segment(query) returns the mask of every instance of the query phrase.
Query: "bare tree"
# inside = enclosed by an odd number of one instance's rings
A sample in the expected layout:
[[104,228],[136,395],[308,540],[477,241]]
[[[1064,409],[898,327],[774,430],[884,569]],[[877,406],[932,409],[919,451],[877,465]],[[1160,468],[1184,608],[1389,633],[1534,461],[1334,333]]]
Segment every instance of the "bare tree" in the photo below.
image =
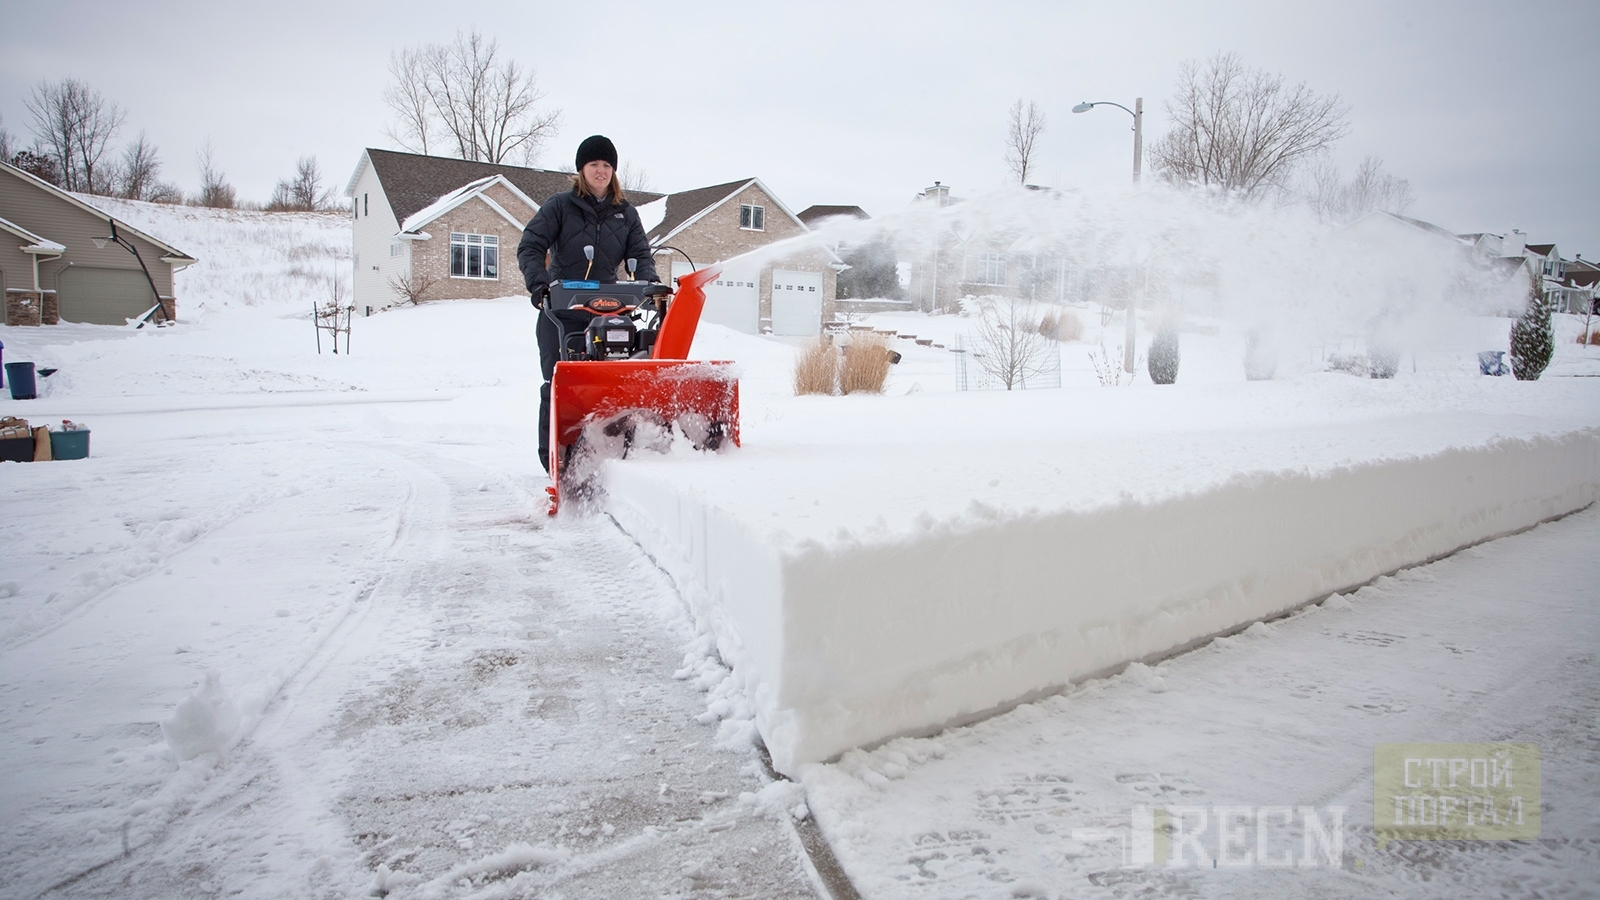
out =
[[399,50],[391,53],[389,67],[392,83],[384,92],[383,99],[394,113],[397,120],[385,128],[385,133],[402,148],[425,155],[429,154],[429,140],[435,127],[428,84],[429,79],[428,54],[429,47]]
[[647,170],[631,161],[623,162],[617,174],[625,190],[653,192],[653,186],[652,181]]
[[1305,198],[1319,216],[1326,220],[1348,222],[1374,211],[1381,211],[1402,215],[1408,212],[1414,201],[1414,195],[1409,181],[1384,171],[1382,159],[1371,156],[1365,157],[1351,181],[1344,182],[1337,168],[1325,155],[1310,170]]
[[536,108],[545,95],[538,89],[534,71],[500,56],[498,42],[475,31],[458,35],[451,45],[432,44],[397,52],[391,56],[390,73],[394,80],[383,97],[397,117],[387,133],[402,146],[415,152],[427,153],[431,142],[451,148],[462,159],[500,163],[517,156],[529,162],[557,131],[561,113]]
[[1012,175],[1019,184],[1027,185],[1029,174],[1033,171],[1037,153],[1038,139],[1045,129],[1046,123],[1045,115],[1032,100],[1024,107],[1022,99],[1018,99],[1010,109],[1007,135],[1005,160]]
[[973,347],[975,360],[984,371],[1011,390],[1024,385],[1029,380],[1050,370],[1049,352],[1055,350],[1056,344],[1039,334],[1038,323],[1029,317],[1027,303],[1015,298],[988,299],[983,304]]
[[4,118],[0,115],[0,161],[10,163],[18,149],[13,146],[15,140],[11,133],[4,126]]
[[34,119],[34,131],[38,146],[55,159],[62,176],[62,186],[70,190],[97,193],[112,193],[113,185],[108,168],[100,163],[126,114],[114,103],[109,103],[85,82],[74,78],[67,78],[57,82],[40,82],[24,102]]
[[161,165],[156,148],[149,140],[146,133],[141,129],[136,139],[125,147],[121,161],[117,168],[117,195],[130,199],[150,201],[165,197],[177,189],[158,181]]
[[438,278],[425,272],[413,271],[392,277],[388,281],[389,288],[404,301],[413,305],[417,305],[431,298],[432,290],[440,283]]
[[1303,83],[1286,88],[1282,75],[1245,67],[1237,53],[1219,53],[1203,65],[1192,60],[1182,64],[1177,91],[1164,105],[1174,127],[1150,149],[1154,168],[1169,182],[1220,187],[1255,200],[1286,186],[1298,166],[1348,133],[1347,108],[1338,95],[1320,96]]
[[224,174],[215,166],[213,148],[208,139],[196,156],[201,175],[201,186],[199,194],[194,198],[194,205],[212,208],[234,208],[238,205],[234,188],[226,180]]
[[266,207],[270,211],[313,211],[328,208],[332,200],[332,191],[323,187],[319,165],[314,156],[298,158],[295,177],[278,182]]

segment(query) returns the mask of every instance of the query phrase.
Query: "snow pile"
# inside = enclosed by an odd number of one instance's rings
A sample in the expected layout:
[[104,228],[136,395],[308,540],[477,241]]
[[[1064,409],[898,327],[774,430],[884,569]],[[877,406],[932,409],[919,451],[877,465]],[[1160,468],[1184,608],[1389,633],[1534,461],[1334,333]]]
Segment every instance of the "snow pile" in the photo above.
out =
[[193,693],[179,702],[171,716],[160,722],[161,731],[169,747],[180,760],[192,759],[204,753],[224,755],[238,732],[243,718],[239,706],[223,687],[220,674],[215,671],[207,671],[201,686]]
[[[1159,656],[1393,571],[1582,507],[1600,497],[1600,437],[1592,392],[1576,379],[1531,390],[1486,379],[1434,383],[1419,391],[1329,374],[1306,382],[1191,393],[1173,389],[1060,391],[939,405],[940,420],[914,397],[789,406],[782,421],[751,423],[742,451],[728,455],[609,463],[605,471],[608,510],[678,581],[744,686],[776,768],[785,773],[856,747],[965,721],[1133,661]],[[1089,426],[1079,420],[1097,409],[1111,414]]]

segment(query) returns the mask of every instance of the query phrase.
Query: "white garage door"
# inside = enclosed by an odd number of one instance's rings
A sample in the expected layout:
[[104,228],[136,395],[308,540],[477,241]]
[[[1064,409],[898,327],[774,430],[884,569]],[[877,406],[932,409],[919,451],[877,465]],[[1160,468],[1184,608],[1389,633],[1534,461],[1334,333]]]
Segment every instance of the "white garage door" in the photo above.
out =
[[[759,270],[754,268],[747,270],[732,268],[724,270],[718,278],[706,286],[706,300],[701,320],[721,325],[748,334],[756,334],[759,330]],[[675,278],[689,273],[690,269],[687,263],[673,262],[673,274]]]
[[58,280],[58,307],[60,318],[67,322],[124,325],[127,319],[139,316],[155,305],[154,294],[142,271],[137,269],[116,269],[81,266],[72,266],[60,273]]
[[812,336],[820,334],[823,290],[823,277],[822,273],[781,270],[774,270],[772,289],[772,328],[775,335]]

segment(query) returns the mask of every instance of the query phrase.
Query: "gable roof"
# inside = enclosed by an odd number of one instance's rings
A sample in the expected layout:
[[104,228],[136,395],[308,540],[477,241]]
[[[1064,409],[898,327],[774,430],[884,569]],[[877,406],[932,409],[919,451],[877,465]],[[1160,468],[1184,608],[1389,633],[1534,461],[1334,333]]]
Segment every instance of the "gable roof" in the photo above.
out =
[[757,187],[786,215],[804,231],[810,230],[806,223],[797,216],[769,189],[756,176],[735,181],[668,195],[665,212],[661,222],[646,235],[653,245],[659,245],[751,186]]
[[860,207],[852,205],[813,205],[798,214],[798,218],[809,226],[820,220],[833,217],[847,217],[864,220],[872,218]]
[[1527,250],[1541,256],[1548,257],[1555,248],[1555,244],[1525,244]]
[[405,218],[400,227],[400,232],[415,234],[423,227],[445,213],[476,197],[516,228],[522,228],[526,223],[513,215],[492,198],[483,193],[490,187],[496,185],[503,186],[532,208],[537,209],[539,205],[502,175],[497,174],[476,180],[439,198],[429,205]]
[[[344,196],[353,197],[356,183],[369,165],[375,171],[397,220],[401,222],[468,184],[498,175],[540,205],[552,195],[571,189],[571,173],[517,166],[367,148],[346,186]],[[629,201],[637,205],[657,199],[662,195],[641,191],[628,191]]]
[[52,253],[58,254],[65,251],[65,246],[53,241],[48,240],[3,218],[0,218],[0,229],[10,233],[30,243],[20,248],[25,253],[43,254]]
[[[110,221],[115,217],[83,201],[73,194],[10,164],[0,162],[0,171],[13,175],[34,186],[96,217]],[[197,262],[195,258],[143,232],[120,220],[116,220],[119,230],[135,236],[161,250],[164,254],[161,260],[170,263],[181,262],[187,264]]]
[[757,179],[748,178],[739,180],[667,195],[665,212],[661,222],[646,235],[654,243],[658,238],[663,239],[669,238],[687,224],[733,196]]

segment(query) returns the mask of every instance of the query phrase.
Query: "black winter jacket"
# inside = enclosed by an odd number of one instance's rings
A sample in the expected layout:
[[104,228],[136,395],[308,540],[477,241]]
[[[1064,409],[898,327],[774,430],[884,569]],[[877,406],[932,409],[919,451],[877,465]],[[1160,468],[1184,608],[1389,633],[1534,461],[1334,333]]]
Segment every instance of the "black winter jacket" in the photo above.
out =
[[[650,248],[637,211],[625,200],[619,205],[585,196],[580,197],[575,189],[550,197],[525,228],[517,250],[517,258],[528,290],[536,295],[553,280],[587,278],[606,283],[614,282],[619,267],[629,258],[637,260],[635,278],[644,281],[658,280]],[[595,246],[592,269],[584,253],[585,245]],[[546,266],[546,251],[550,252],[550,266]]]

